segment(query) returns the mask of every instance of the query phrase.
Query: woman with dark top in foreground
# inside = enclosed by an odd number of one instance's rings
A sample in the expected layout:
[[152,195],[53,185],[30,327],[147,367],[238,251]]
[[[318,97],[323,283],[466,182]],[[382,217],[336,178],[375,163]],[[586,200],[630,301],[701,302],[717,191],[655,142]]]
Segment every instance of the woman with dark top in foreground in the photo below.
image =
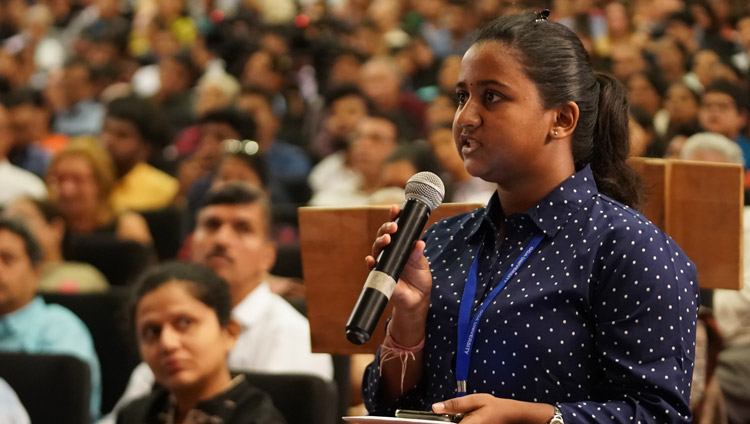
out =
[[209,269],[196,264],[174,262],[159,266],[144,275],[135,292],[132,314],[140,354],[155,374],[157,386],[149,395],[133,401],[118,414],[117,423],[159,424],[200,423],[285,424],[284,420],[267,395],[249,384],[242,375],[232,378],[227,367],[227,356],[234,345],[240,332],[240,325],[230,317],[231,300],[227,284]]
[[[544,13],[502,16],[480,29],[462,61],[456,92],[459,103],[453,125],[455,143],[469,174],[497,184],[497,190],[486,207],[441,221],[427,230],[415,247],[391,299],[393,310],[385,341],[365,374],[362,396],[371,415],[392,415],[395,408],[465,414],[462,423],[690,423],[689,399],[699,298],[695,267],[675,242],[640,214],[640,182],[628,164],[628,107],[624,88],[611,77],[593,72],[588,56],[576,35],[561,24],[547,20]],[[398,225],[388,221],[380,229],[367,265],[374,266],[377,253],[389,242]],[[400,208],[393,206],[390,219],[395,218]]]

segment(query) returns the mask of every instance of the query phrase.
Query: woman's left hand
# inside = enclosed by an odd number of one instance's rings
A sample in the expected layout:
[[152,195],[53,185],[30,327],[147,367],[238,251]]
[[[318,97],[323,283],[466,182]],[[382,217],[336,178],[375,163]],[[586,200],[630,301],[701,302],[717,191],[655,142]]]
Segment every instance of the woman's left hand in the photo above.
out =
[[465,414],[460,424],[544,424],[551,420],[554,415],[554,407],[548,404],[524,402],[508,399],[497,398],[488,394],[473,394],[462,397],[450,399],[437,403],[432,406],[434,412],[442,414]]

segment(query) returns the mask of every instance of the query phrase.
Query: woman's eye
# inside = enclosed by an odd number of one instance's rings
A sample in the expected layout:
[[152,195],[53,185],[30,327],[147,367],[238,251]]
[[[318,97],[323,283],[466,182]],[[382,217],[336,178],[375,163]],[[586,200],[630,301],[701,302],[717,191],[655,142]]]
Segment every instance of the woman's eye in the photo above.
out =
[[500,100],[501,100],[501,95],[500,97],[497,93],[491,92],[490,93],[489,91],[485,93],[485,97],[487,102],[490,103]]
[[191,318],[186,317],[182,317],[177,320],[176,324],[179,329],[186,329],[192,325],[193,321]]
[[150,341],[154,340],[159,337],[159,332],[160,334],[159,328],[156,326],[149,326],[142,328],[140,334],[142,340],[146,341]]
[[456,96],[458,103],[462,105],[466,103],[468,96],[467,94],[463,92],[460,92],[456,94]]

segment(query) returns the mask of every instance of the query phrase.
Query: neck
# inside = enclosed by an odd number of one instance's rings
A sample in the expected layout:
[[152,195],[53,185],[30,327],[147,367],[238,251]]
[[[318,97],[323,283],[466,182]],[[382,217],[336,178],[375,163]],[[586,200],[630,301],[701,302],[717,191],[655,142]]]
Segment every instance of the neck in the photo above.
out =
[[225,363],[220,373],[204,384],[200,387],[195,389],[177,390],[172,393],[175,398],[175,412],[174,423],[182,423],[189,411],[195,407],[200,401],[209,399],[225,391],[231,381],[231,377]]
[[262,278],[259,278],[255,281],[250,283],[244,282],[240,284],[230,284],[231,289],[230,291],[233,305],[233,307],[237,305],[255,290],[262,282]]
[[44,263],[47,264],[63,262],[63,258],[62,253],[60,248],[52,247],[44,250]]
[[548,168],[546,173],[544,173],[538,178],[530,178],[520,179],[518,183],[502,185],[498,183],[498,194],[503,210],[506,215],[514,213],[521,213],[526,211],[536,204],[559,185],[575,173],[575,168],[571,159],[570,163],[562,166]]

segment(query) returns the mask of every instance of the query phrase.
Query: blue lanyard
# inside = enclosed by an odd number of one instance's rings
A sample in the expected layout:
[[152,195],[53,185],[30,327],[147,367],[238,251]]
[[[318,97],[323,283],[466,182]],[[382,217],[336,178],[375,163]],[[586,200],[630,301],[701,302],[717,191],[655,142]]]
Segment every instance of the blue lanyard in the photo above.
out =
[[541,234],[534,237],[529,244],[522,252],[502,279],[483,302],[469,325],[471,311],[477,287],[478,261],[481,253],[481,244],[472,263],[463,292],[459,313],[458,324],[458,341],[455,373],[458,387],[458,396],[465,396],[467,392],[466,385],[472,348],[480,320],[489,305],[533,252],[543,238]]

